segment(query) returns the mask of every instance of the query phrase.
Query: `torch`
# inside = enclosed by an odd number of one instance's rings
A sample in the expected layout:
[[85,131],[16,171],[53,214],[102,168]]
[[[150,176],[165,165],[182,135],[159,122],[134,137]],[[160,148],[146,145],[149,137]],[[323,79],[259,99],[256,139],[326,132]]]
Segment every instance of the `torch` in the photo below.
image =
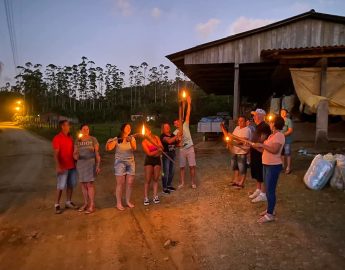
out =
[[150,137],[146,135],[145,125],[143,124],[141,135],[153,145],[156,147],[158,148],[156,149],[160,149],[162,150],[162,154],[168,159],[175,164],[175,162],[167,153],[163,151],[162,147],[153,141]]

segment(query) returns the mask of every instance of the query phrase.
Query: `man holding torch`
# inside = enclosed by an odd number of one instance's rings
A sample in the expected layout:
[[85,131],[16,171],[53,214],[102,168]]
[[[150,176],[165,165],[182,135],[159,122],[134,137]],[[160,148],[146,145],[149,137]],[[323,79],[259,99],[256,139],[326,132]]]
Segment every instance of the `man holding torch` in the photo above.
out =
[[[233,172],[233,179],[232,186],[238,188],[244,188],[244,184],[246,176],[247,168],[247,156],[249,149],[243,142],[234,138],[235,137],[240,138],[246,140],[250,139],[250,131],[246,124],[246,120],[245,116],[240,116],[238,119],[238,126],[234,130],[232,134],[229,134],[226,130],[222,124],[221,126],[222,130],[228,141],[230,146],[230,150],[232,155],[231,160],[231,165]],[[230,141],[231,136],[232,137],[231,144]]]
[[174,135],[181,136],[181,146],[179,152],[180,178],[180,182],[178,188],[182,188],[185,183],[185,172],[186,162],[187,160],[190,169],[190,173],[192,185],[191,187],[194,189],[196,188],[196,162],[195,155],[194,146],[190,131],[189,125],[190,121],[191,105],[191,97],[187,95],[186,99],[187,103],[187,109],[185,118],[183,124],[182,121],[176,120],[174,122],[174,126],[178,129],[174,131]]

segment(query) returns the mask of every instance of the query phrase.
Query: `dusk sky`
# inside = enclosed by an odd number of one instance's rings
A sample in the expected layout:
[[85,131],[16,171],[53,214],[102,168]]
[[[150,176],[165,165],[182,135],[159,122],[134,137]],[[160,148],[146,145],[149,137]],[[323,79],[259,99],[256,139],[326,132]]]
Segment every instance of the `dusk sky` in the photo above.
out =
[[[163,0],[159,1],[151,0],[16,0],[10,0],[12,3],[18,55],[18,64],[22,65],[28,61],[45,65],[52,63],[59,65],[79,64],[81,56],[86,56],[98,65],[103,67],[107,63],[115,64],[127,73],[129,65],[138,65],[145,60],[150,65],[169,64],[174,71],[175,67],[164,56],[202,43],[261,26],[272,22],[290,17],[314,8],[318,12],[345,16],[345,0],[316,0],[312,1],[264,0],[257,1],[233,0],[188,0],[180,1]],[[3,71],[0,78],[0,86],[14,76],[15,71],[10,44],[9,32],[6,19],[4,0],[0,0],[0,60],[3,64]]]

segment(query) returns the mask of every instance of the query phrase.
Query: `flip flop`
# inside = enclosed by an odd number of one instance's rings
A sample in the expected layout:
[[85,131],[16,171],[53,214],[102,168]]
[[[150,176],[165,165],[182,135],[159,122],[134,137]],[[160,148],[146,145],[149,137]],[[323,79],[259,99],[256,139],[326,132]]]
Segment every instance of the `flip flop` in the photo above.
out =
[[275,221],[275,218],[272,216],[268,216],[270,215],[266,214],[260,218],[257,222],[261,224],[267,223]]
[[86,214],[91,214],[95,212],[95,209],[90,209],[90,208],[86,210],[85,213]]
[[78,212],[82,212],[86,211],[87,207],[87,205],[85,206],[83,206],[78,209]]

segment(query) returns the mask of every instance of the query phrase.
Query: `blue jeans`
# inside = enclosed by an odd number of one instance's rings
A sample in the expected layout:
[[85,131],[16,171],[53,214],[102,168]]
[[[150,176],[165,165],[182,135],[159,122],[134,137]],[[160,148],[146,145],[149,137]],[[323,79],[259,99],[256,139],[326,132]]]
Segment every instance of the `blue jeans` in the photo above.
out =
[[[164,156],[162,158],[163,167],[163,171],[162,182],[163,190],[168,188],[167,187],[172,187],[172,182],[174,175],[174,163]],[[174,155],[173,155],[170,156],[174,161],[175,157]]]
[[277,165],[267,165],[263,164],[263,173],[264,181],[266,188],[267,203],[268,203],[267,209],[267,213],[273,215],[276,202],[276,189],[278,181],[279,175],[282,169],[282,165],[281,164]]

